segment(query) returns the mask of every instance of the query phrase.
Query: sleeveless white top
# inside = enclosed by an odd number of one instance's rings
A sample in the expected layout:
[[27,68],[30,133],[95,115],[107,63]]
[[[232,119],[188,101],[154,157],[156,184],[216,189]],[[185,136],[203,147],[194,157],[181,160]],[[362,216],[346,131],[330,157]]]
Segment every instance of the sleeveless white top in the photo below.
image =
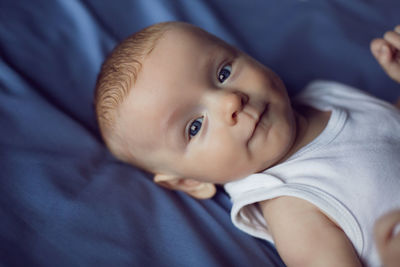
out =
[[331,116],[325,129],[317,138],[291,156],[288,160],[261,173],[251,175],[243,179],[225,184],[225,189],[232,199],[233,204],[231,215],[234,225],[249,234],[273,242],[266,223],[257,202],[281,196],[293,196],[309,201],[331,217],[342,229],[351,241],[361,259],[366,266],[377,266],[381,265],[373,237],[373,227],[377,218],[394,209],[400,209],[400,111],[390,104],[351,87],[333,82],[316,81],[309,86],[294,100],[324,111],[331,111]]

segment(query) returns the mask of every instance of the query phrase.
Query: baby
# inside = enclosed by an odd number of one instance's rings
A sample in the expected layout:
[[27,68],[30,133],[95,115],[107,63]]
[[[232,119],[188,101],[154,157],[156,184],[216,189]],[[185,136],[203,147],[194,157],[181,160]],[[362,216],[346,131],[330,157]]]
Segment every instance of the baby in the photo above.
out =
[[[96,87],[95,105],[100,129],[107,146],[116,157],[154,174],[154,181],[167,188],[183,191],[196,198],[211,198],[215,193],[215,185],[223,185],[233,200],[232,217],[234,224],[249,234],[274,242],[284,262],[290,266],[380,266],[378,250],[385,265],[394,266],[400,262],[400,236],[392,234],[400,216],[398,211],[387,215],[376,225],[377,247],[372,232],[376,219],[389,212],[400,208],[400,163],[400,112],[392,105],[355,89],[333,82],[315,82],[291,102],[281,79],[271,70],[249,56],[214,36],[194,26],[178,22],[167,22],[153,25],[140,31],[119,44],[103,64]],[[394,31],[388,32],[383,39],[376,39],[371,44],[371,50],[390,77],[400,83],[400,26]]]

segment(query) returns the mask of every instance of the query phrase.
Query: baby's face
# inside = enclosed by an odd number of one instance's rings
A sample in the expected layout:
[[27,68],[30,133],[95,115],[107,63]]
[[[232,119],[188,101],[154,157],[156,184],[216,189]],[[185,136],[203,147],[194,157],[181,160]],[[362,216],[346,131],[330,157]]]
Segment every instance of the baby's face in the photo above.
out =
[[292,144],[295,136],[295,121],[289,100],[284,85],[276,74],[250,57],[213,36],[194,27],[187,26],[168,31],[158,42],[149,56],[144,60],[142,68],[135,85],[121,107],[121,117],[122,133],[130,146],[135,146],[139,156],[150,162],[155,173],[164,174],[222,184],[265,169],[276,163],[285,156]]

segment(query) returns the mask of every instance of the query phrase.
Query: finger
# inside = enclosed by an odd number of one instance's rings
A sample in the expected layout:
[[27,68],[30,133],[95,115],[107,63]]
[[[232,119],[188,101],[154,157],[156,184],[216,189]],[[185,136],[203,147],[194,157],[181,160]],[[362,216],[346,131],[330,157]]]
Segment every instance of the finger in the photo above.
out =
[[400,25],[397,25],[394,30],[395,31],[400,34]]
[[370,44],[370,49],[372,53],[376,58],[378,54],[381,46],[385,41],[383,39],[379,38],[372,40]]
[[383,56],[382,63],[380,61],[380,63],[389,76],[394,80],[400,83],[400,60],[395,58],[392,58],[392,56]]
[[388,41],[378,38],[380,39],[374,39],[371,43],[370,48],[373,55],[386,71],[388,71],[387,67],[388,68],[394,56],[394,52],[395,48],[392,47]]
[[396,225],[400,224],[400,210],[398,210],[387,214],[382,217],[376,222],[374,230],[375,238],[377,242],[378,249],[381,250],[389,243],[393,236],[393,232],[396,226]]
[[394,47],[398,50],[400,50],[400,34],[398,31],[397,33],[398,28],[396,26],[396,31],[390,31],[386,32],[384,35],[384,39],[388,42]]
[[400,58],[399,60],[400,53],[398,50],[396,53],[396,48],[392,47],[386,40],[382,39],[376,39],[371,42],[371,51],[374,56],[378,62],[388,75],[394,80],[400,83]]
[[386,45],[387,46],[390,44],[385,40],[381,38],[377,38],[377,39],[372,40],[370,45],[370,49],[372,53],[379,62],[379,59],[382,55],[382,47]]

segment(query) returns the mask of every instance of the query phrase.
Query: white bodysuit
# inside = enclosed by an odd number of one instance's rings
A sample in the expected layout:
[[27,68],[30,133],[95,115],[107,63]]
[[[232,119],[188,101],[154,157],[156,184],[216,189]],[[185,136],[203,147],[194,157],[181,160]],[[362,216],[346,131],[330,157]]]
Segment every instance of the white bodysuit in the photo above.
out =
[[231,197],[233,204],[231,215],[233,223],[239,228],[249,234],[273,242],[266,223],[257,202],[281,196],[294,196],[311,202],[336,222],[352,242],[360,258],[366,266],[381,266],[373,237],[373,227],[376,219],[389,211],[400,208],[400,111],[388,103],[355,89],[338,83],[318,81],[309,86],[294,100],[325,111],[331,111],[331,116],[325,129],[317,138],[294,154],[286,161],[263,172],[251,175],[243,179],[226,184],[225,189]]

